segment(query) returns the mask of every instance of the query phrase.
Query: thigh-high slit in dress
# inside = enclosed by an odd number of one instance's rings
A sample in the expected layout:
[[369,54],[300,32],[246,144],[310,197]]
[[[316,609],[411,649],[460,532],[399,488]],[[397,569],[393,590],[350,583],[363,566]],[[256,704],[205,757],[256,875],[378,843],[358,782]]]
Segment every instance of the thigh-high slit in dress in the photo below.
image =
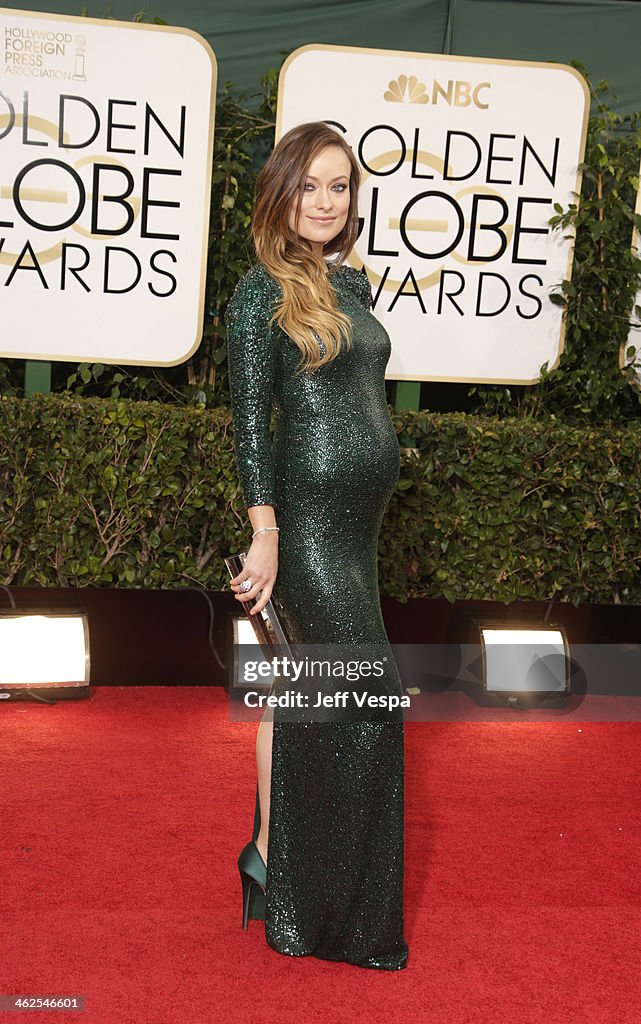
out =
[[[272,504],[279,530],[278,573],[274,589],[291,641],[306,644],[368,644],[386,652],[385,678],[376,682],[384,693],[402,693],[401,682],[382,619],[377,568],[379,532],[385,508],[399,478],[400,445],[387,408],[384,373],[391,351],[389,335],[371,311],[371,289],[366,276],[345,264],[329,271],[340,309],[349,315],[353,323],[352,345],[311,375],[296,373],[301,351],[279,326],[268,322],[281,288],[260,262],[239,281],[226,312],[228,357],[237,471],[246,507]],[[266,895],[264,909],[266,942],[282,954],[314,957],[385,970],[404,969],[409,954],[403,933],[403,877],[404,745],[403,721],[296,722],[280,721],[274,712]],[[276,409],[274,440],[270,439],[270,418]]]

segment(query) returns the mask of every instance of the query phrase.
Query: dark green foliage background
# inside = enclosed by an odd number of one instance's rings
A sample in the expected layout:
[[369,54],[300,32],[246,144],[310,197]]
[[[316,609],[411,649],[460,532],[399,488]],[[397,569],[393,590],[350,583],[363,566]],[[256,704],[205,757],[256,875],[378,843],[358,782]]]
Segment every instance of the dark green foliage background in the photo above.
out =
[[[562,422],[389,410],[398,433],[407,431],[416,439],[416,449],[403,449],[400,481],[385,514],[380,543],[381,592],[403,601],[414,596],[512,601],[518,598],[641,604],[641,496],[641,446],[639,425],[571,427]],[[247,546],[251,532],[237,482],[229,410],[182,407],[159,402],[37,397],[29,401],[13,398],[0,399],[0,491],[4,496],[0,533],[0,580],[15,585],[174,588],[194,583],[215,590],[228,586],[223,556]]]

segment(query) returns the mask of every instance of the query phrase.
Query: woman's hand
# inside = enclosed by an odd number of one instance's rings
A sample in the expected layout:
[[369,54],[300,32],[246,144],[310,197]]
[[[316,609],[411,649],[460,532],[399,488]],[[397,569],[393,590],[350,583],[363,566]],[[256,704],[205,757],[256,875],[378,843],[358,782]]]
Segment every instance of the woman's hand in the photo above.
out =
[[[250,611],[250,616],[259,613],[269,601],[276,581],[278,569],[278,532],[274,531],[260,533],[254,538],[248,552],[243,569],[237,576],[231,579],[230,585],[235,592],[236,599],[244,602],[260,596],[256,604]],[[252,588],[244,593],[239,590],[239,586],[245,579],[252,579]]]

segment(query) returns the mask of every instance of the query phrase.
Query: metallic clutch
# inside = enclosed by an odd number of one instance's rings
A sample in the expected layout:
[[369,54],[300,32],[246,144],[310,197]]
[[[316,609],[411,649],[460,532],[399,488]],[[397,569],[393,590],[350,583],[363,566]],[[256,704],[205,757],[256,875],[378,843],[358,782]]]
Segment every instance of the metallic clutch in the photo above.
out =
[[[291,655],[290,641],[287,635],[282,616],[282,606],[272,592],[272,596],[260,613],[251,616],[250,611],[256,604],[259,598],[253,598],[247,601],[239,602],[243,607],[247,616],[251,622],[257,639],[262,648],[274,645],[282,645],[284,649],[281,653],[285,655]],[[231,578],[235,577],[242,571],[246,558],[246,551],[235,555],[228,555],[224,560]]]

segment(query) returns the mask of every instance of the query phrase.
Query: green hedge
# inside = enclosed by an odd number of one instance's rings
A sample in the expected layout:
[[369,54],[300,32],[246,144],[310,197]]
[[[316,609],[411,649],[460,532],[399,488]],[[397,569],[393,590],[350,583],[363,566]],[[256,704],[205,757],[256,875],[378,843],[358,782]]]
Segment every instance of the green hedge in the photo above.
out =
[[8,398],[0,399],[0,494],[7,494],[0,517],[0,580],[16,585],[69,586],[176,587],[195,582],[211,588],[222,587],[224,577],[219,558],[237,546],[246,519],[238,505],[229,410],[220,409],[204,412],[197,407],[178,407],[153,402],[36,396],[27,400]]
[[[497,419],[456,413],[398,412],[389,408],[396,430],[415,438],[416,449],[403,449],[401,476],[384,518],[379,551],[381,593],[403,600],[416,596],[510,601],[519,599],[641,604],[641,424],[574,428],[556,419]],[[0,398],[0,581],[16,586],[93,586],[175,588],[195,583],[212,590],[228,588],[223,556],[248,544],[252,532],[237,485],[230,411],[225,408],[178,407],[154,402],[37,396],[32,399]]]

